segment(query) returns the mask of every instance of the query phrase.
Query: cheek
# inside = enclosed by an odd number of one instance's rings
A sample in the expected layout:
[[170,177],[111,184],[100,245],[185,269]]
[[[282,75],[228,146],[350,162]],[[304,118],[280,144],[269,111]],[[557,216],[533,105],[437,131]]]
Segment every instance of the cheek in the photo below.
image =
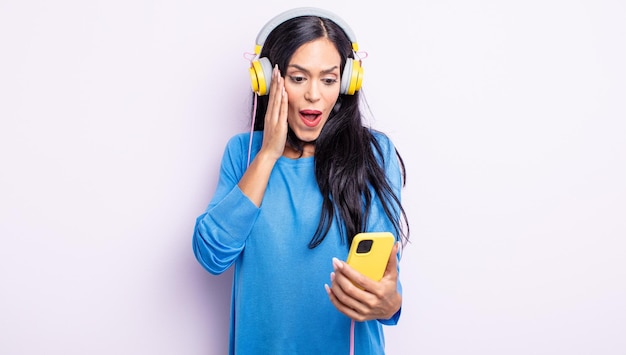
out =
[[287,78],[285,78],[284,85],[285,90],[289,97],[293,97],[294,98],[301,94],[299,92],[299,87],[293,83]]
[[339,90],[340,92],[340,88],[338,85],[336,88],[334,87],[325,92],[325,96],[327,100],[327,101],[331,102],[330,101],[334,102],[337,101],[340,95]]
[[288,115],[292,116],[291,115],[295,112],[297,112],[297,110],[296,106],[293,102],[293,100],[289,100],[288,103],[288,109],[287,107]]
[[288,123],[290,123],[298,119],[299,115],[297,108],[290,103],[288,105],[287,119]]

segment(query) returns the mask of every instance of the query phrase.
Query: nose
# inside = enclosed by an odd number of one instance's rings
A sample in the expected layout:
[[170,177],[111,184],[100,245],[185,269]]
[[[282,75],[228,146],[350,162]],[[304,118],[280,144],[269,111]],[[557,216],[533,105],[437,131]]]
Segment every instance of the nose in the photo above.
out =
[[305,93],[305,99],[310,102],[315,102],[317,101],[321,98],[318,83],[314,81],[311,81],[307,88],[307,90]]

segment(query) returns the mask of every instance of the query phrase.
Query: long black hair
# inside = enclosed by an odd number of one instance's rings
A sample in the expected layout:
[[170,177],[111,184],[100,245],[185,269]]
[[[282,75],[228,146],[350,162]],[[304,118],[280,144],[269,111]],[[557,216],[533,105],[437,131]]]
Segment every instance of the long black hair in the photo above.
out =
[[[382,148],[374,136],[371,128],[364,126],[362,115],[359,105],[360,95],[358,91],[353,95],[340,95],[334,108],[315,143],[314,161],[316,179],[323,198],[321,218],[315,233],[309,243],[309,248],[314,248],[323,241],[333,222],[334,218],[338,218],[342,238],[347,238],[349,246],[354,236],[366,228],[373,198],[379,197],[385,213],[394,226],[394,232],[403,243],[408,242],[409,228],[406,214],[399,197],[395,195],[385,173],[385,163]],[[341,57],[341,76],[347,59],[354,58],[351,42],[344,31],[331,20],[314,16],[303,16],[288,20],[277,26],[268,36],[259,55],[268,58],[273,65],[277,64],[282,76],[294,52],[304,44],[325,37],[334,43]],[[269,100],[268,96],[258,96],[254,130],[262,131],[264,127],[264,118]],[[298,139],[293,131],[289,129],[286,143],[303,153],[303,143]],[[406,179],[406,170],[400,154],[396,150],[396,156],[401,167],[403,187]]]

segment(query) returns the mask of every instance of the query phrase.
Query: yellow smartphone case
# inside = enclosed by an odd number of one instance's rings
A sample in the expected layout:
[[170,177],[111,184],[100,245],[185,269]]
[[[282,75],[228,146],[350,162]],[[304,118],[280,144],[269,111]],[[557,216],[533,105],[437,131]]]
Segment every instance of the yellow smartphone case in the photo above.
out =
[[[381,280],[384,274],[391,251],[395,242],[395,238],[390,232],[369,232],[357,234],[354,238],[348,255],[347,262],[353,268],[375,281]],[[364,251],[363,249],[368,249],[367,246],[370,246],[369,250]]]

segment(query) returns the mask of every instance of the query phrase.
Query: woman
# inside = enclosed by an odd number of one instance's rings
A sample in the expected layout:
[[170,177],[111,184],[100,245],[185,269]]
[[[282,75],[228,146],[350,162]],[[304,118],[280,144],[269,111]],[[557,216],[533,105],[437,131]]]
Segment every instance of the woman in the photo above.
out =
[[[354,58],[356,42],[350,29],[335,15],[320,9],[302,8],[279,14],[260,31],[257,47],[261,58],[253,63],[251,70],[256,105],[253,109],[253,132],[237,134],[228,143],[223,157],[217,189],[206,211],[198,217],[193,238],[194,254],[203,267],[213,274],[220,274],[234,264],[230,333],[230,354],[384,354],[383,325],[395,325],[399,319],[402,300],[400,283],[398,278],[399,244],[408,240],[408,226],[400,199],[404,175],[404,166],[391,141],[383,134],[364,126],[359,104],[360,66]],[[353,235],[365,231],[391,231],[397,239],[382,280],[374,282],[344,263]]]

